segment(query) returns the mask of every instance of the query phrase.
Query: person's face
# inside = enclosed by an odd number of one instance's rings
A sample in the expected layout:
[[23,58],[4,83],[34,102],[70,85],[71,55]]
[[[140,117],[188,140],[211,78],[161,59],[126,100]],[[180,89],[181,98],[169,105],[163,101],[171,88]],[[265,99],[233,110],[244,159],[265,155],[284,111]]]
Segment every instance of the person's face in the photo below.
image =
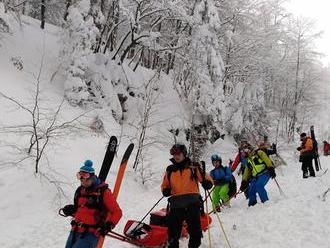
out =
[[216,160],[214,161],[212,161],[213,166],[217,168],[218,167],[221,165],[220,161]]
[[88,188],[92,186],[93,182],[92,178],[88,178],[88,179],[81,178],[80,181],[82,186],[86,188]]
[[173,157],[175,161],[175,162],[179,163],[183,161],[185,158],[184,154],[182,152],[178,152],[174,154]]
[[78,172],[77,174],[77,178],[80,180],[81,184],[81,186],[85,187],[86,188],[90,187],[91,185],[92,187],[93,181],[93,177],[91,177],[89,173],[82,172]]

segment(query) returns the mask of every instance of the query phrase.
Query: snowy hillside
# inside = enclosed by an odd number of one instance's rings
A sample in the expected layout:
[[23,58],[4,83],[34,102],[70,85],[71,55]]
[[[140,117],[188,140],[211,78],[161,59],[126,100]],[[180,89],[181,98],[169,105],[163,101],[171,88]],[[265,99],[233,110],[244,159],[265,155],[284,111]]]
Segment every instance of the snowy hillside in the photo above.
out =
[[[51,248],[64,247],[70,228],[70,220],[58,215],[58,209],[72,202],[74,192],[79,183],[75,175],[85,158],[93,160],[97,171],[99,171],[109,137],[103,133],[97,133],[88,128],[96,116],[101,116],[104,121],[104,128],[108,134],[120,136],[120,145],[107,181],[112,189],[121,157],[129,143],[133,141],[137,146],[135,137],[139,129],[139,122],[143,106],[140,99],[132,97],[127,102],[126,124],[120,125],[109,109],[98,109],[90,110],[71,106],[65,100],[59,120],[65,122],[75,116],[84,115],[79,124],[80,130],[73,133],[66,133],[52,140],[45,151],[45,157],[40,164],[40,171],[36,176],[33,158],[29,158],[17,163],[23,156],[29,141],[25,134],[10,133],[1,129],[0,136],[0,219],[0,247],[11,248]],[[246,199],[242,194],[232,201],[232,207],[219,214],[229,239],[232,248],[293,248],[330,248],[330,192],[322,198],[322,194],[330,188],[330,172],[321,176],[322,171],[318,172],[318,177],[302,179],[302,174],[295,150],[297,143],[280,147],[280,153],[287,162],[287,166],[281,166],[277,171],[277,180],[286,195],[282,196],[273,180],[267,185],[270,201],[265,204],[259,204],[248,209]],[[20,27],[12,16],[7,18],[11,28],[11,34],[6,34],[1,42],[0,51],[0,92],[12,97],[28,106],[32,106],[36,81],[40,71],[41,108],[48,111],[56,109],[63,99],[65,77],[58,72],[62,62],[59,58],[61,28],[49,25],[41,32],[38,21],[22,15],[22,23]],[[136,149],[131,157],[118,200],[123,212],[123,217],[115,230],[121,233],[127,220],[142,218],[145,214],[161,196],[160,183],[170,157],[169,149],[174,139],[168,131],[171,127],[184,126],[191,117],[180,100],[177,91],[173,88],[171,74],[160,73],[160,87],[155,90],[157,94],[157,104],[150,121],[149,144],[145,157],[146,171],[151,178],[143,186],[140,174],[132,169],[132,162],[136,154]],[[125,63],[120,66],[114,63],[98,67],[99,72],[113,80],[126,78],[136,95],[143,89],[142,83],[154,76],[154,70],[139,67],[135,72]],[[0,97],[1,126],[17,126],[30,122],[30,116],[23,110],[4,98]],[[237,149],[233,138],[226,134],[224,140],[218,139],[214,144],[210,144],[203,157],[208,163],[207,169],[211,170],[210,156],[215,153],[220,153],[226,163],[236,155]],[[211,229],[212,247],[228,247],[215,215],[212,215],[213,221]],[[133,246],[119,241],[107,238],[104,247],[128,248]],[[321,157],[323,170],[329,169],[330,157]],[[320,117],[320,123],[328,123],[327,108]],[[206,232],[201,247],[209,247]],[[157,208],[166,207],[166,200],[162,200]],[[112,106],[118,104],[110,99],[108,103]],[[182,241],[186,247],[187,240]],[[325,95],[329,96],[330,90]]]

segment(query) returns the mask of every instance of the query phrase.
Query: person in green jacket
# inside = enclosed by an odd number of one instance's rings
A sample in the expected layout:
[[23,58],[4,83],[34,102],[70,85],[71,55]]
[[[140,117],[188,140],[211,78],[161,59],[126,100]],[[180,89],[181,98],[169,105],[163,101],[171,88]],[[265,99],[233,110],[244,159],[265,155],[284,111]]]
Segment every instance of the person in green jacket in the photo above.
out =
[[244,192],[248,186],[248,195],[249,201],[248,206],[254,206],[257,202],[257,192],[262,203],[263,203],[269,200],[267,192],[265,187],[271,177],[273,180],[276,176],[275,169],[271,160],[264,151],[260,150],[256,150],[250,145],[243,151],[248,155],[247,160],[247,165],[244,170],[240,190]]

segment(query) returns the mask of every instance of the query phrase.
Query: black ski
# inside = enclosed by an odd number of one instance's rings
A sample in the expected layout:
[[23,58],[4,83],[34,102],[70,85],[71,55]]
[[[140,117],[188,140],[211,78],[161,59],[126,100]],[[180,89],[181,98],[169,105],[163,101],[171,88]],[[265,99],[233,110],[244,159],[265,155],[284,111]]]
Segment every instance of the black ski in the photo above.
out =
[[106,152],[99,174],[99,178],[103,181],[105,181],[109,172],[109,171],[115,155],[116,154],[117,144],[117,139],[115,136],[111,136]]
[[318,150],[318,145],[317,141],[315,137],[314,126],[312,126],[310,127],[311,137],[313,141],[313,155],[316,172],[317,170],[318,172],[321,166],[320,165]]

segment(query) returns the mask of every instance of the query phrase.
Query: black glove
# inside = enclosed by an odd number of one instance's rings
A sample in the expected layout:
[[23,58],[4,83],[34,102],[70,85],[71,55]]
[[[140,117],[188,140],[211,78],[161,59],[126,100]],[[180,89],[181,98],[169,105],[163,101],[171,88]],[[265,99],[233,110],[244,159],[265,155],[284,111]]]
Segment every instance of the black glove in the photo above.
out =
[[168,197],[171,196],[171,189],[169,188],[165,188],[162,192],[162,193],[164,197]]
[[208,190],[212,188],[213,184],[212,182],[208,180],[205,180],[201,182],[202,187],[206,190]]
[[277,146],[274,142],[272,145],[272,149],[275,154],[277,154]]
[[269,167],[271,168],[268,168],[269,173],[272,179],[274,179],[276,177],[275,168],[273,167]]
[[62,208],[62,210],[65,216],[72,216],[76,213],[77,209],[78,208],[74,205],[70,204],[71,205],[67,205]]
[[299,147],[298,146],[297,151],[301,151],[302,149],[303,148]]
[[241,183],[240,190],[241,191],[243,192],[248,188],[249,184],[247,181],[243,180]]
[[105,222],[104,225],[103,223],[99,229],[99,233],[103,236],[104,236],[114,228],[114,225],[110,222],[106,221],[108,222]]

